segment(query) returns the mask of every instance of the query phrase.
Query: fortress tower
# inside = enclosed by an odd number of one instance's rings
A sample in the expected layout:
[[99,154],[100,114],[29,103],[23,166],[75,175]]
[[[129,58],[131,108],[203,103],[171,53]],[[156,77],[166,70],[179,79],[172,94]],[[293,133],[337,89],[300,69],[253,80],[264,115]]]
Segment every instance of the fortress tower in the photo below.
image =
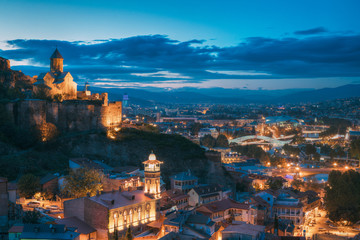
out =
[[143,162],[144,166],[145,184],[144,193],[154,198],[160,198],[160,174],[161,174],[160,170],[160,166],[163,162],[160,161],[156,159],[155,153],[151,153],[149,156],[148,160],[147,160]]

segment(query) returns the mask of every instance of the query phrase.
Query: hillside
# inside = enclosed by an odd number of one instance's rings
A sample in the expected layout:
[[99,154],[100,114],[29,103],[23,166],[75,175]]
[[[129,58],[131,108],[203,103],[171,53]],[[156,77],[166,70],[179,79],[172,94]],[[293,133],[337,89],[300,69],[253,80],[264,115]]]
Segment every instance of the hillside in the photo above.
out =
[[16,71],[11,69],[10,66],[10,61],[4,58],[0,58],[0,99],[11,99],[16,98],[22,95],[25,90],[31,88],[31,83],[33,83],[34,79],[24,74],[20,71]]
[[152,149],[159,160],[163,161],[162,172],[165,182],[170,175],[191,168],[199,178],[205,181],[209,163],[207,161],[203,151],[199,146],[179,135],[168,135],[131,129],[124,129],[117,133],[115,141],[107,138],[105,132],[81,133],[63,136],[56,140],[45,144],[41,144],[21,151],[13,147],[11,152],[4,156],[0,157],[0,175],[12,179],[16,179],[19,175],[30,172],[39,175],[43,175],[47,172],[53,172],[66,173],[68,166],[68,159],[74,157],[87,157],[90,159],[95,159],[102,160],[112,166],[119,166],[130,165],[142,167],[142,162],[146,160]]

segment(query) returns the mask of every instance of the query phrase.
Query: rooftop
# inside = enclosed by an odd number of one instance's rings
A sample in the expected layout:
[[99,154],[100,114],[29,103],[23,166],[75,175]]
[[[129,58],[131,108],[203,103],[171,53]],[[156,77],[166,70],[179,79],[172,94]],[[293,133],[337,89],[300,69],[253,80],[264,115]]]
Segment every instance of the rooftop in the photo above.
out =
[[189,180],[197,180],[198,178],[196,176],[192,175],[191,171],[190,170],[188,171],[182,172],[172,176],[170,177],[173,179],[184,181]]
[[102,194],[98,196],[90,197],[89,199],[102,205],[108,208],[109,209],[114,209],[126,206],[143,202],[151,201],[152,200],[150,197],[146,196],[142,190],[135,190],[137,191],[126,192],[122,192],[116,191]]
[[207,213],[212,213],[221,212],[231,208],[242,209],[247,210],[249,209],[249,205],[248,204],[240,203],[230,199],[225,199],[223,200],[214,202],[206,204],[203,205],[198,208],[197,209],[198,212]]
[[23,231],[21,235],[21,239],[44,239],[71,240],[77,238],[80,234],[80,233],[69,231],[68,232],[64,225],[48,224],[25,224],[24,227]]
[[60,53],[57,48],[56,48],[54,52],[51,56],[51,58],[59,58],[63,59],[62,55]]
[[265,226],[248,224],[244,223],[243,224],[237,225],[231,225],[225,228],[222,233],[234,233],[250,235],[255,237],[260,233],[264,232],[265,230]]
[[87,224],[76,217],[68,217],[70,218],[57,219],[54,221],[58,224],[60,224],[64,225],[69,228],[77,228],[77,232],[81,234],[89,234],[96,231],[97,230]]

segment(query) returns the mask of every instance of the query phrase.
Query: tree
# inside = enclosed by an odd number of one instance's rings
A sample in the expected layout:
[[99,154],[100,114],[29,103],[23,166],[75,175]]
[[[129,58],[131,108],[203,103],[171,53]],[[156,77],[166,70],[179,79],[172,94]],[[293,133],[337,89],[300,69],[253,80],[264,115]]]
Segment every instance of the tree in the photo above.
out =
[[355,223],[360,220],[360,173],[354,171],[354,170],[350,170],[345,172],[336,171],[332,171],[329,175],[328,182],[328,186],[325,188],[326,192],[324,200],[325,200],[325,204],[330,220],[335,221],[348,221],[350,224]]
[[291,143],[296,144],[301,144],[305,143],[305,138],[302,136],[296,135],[291,142]]
[[197,123],[197,122],[193,124],[192,125],[190,130],[193,136],[198,135],[199,130],[204,126],[200,123]]
[[20,194],[20,196],[27,198],[29,198],[33,197],[35,193],[40,191],[40,183],[39,178],[35,176],[32,174],[27,174],[25,175],[24,175],[19,179],[18,186]]
[[300,190],[305,184],[302,180],[296,179],[292,181],[291,185],[294,189],[299,190]]
[[274,225],[274,232],[277,237],[278,235],[279,223],[277,214],[275,214]]
[[353,140],[351,143],[350,147],[350,152],[351,156],[355,158],[360,159],[360,139],[356,139],[358,140]]
[[39,224],[40,222],[41,215],[38,211],[34,210],[33,211],[29,211],[25,212],[24,216],[23,217],[23,223],[28,224]]
[[103,181],[103,175],[95,169],[82,168],[75,171],[71,171],[69,175],[66,177],[63,192],[71,197],[78,198],[87,196],[88,193],[91,196],[95,196],[98,191],[102,191],[103,187],[102,183]]
[[47,86],[43,85],[44,86],[38,86],[34,92],[33,94],[33,98],[45,100],[50,101],[52,101],[52,99],[49,88]]
[[307,155],[311,155],[316,153],[316,147],[314,145],[310,144],[306,144],[305,147],[305,152]]
[[282,188],[283,186],[283,180],[280,178],[270,178],[266,181],[265,186],[266,184],[267,188],[269,188],[273,190],[277,190]]
[[216,140],[215,146],[218,147],[223,147],[227,148],[229,145],[228,140],[225,135],[221,134],[220,134]]
[[126,240],[132,240],[133,238],[130,226],[129,227],[127,230],[125,237]]
[[200,143],[201,141],[201,145],[202,145],[209,148],[213,148],[215,145],[216,144],[216,140],[210,135],[206,135],[201,139]]

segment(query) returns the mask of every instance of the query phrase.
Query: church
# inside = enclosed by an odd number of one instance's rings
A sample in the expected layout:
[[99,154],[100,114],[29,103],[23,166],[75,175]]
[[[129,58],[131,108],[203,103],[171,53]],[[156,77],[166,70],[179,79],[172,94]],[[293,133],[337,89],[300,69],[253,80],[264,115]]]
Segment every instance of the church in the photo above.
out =
[[65,100],[72,99],[77,99],[77,83],[74,82],[72,75],[68,72],[63,72],[63,58],[57,48],[50,58],[50,71],[45,73],[41,73],[38,77],[36,82],[34,84],[34,92],[37,93],[43,88],[47,89],[51,96],[57,95],[61,95],[61,98]]

